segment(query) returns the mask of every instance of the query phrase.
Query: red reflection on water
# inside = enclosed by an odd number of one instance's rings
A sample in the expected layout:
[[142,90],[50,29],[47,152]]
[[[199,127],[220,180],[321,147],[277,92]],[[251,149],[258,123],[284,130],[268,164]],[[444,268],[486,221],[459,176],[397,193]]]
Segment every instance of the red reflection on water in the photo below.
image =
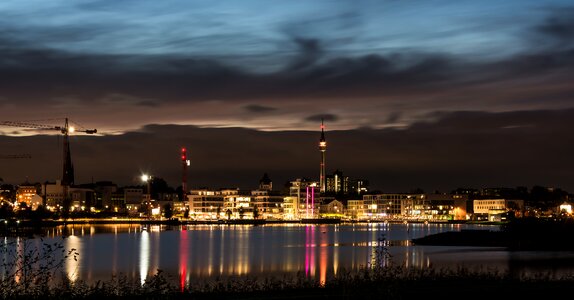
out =
[[180,256],[179,261],[180,289],[182,293],[185,289],[187,274],[187,268],[188,246],[187,231],[184,226],[180,232],[179,251]]

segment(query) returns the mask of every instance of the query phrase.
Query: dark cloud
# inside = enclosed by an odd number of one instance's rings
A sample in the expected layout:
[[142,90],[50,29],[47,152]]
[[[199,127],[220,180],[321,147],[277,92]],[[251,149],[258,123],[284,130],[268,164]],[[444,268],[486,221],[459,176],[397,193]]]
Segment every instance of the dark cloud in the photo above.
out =
[[546,19],[544,23],[536,27],[537,32],[553,40],[561,45],[573,45],[574,41],[574,8],[565,8],[558,10],[554,10],[552,15]]
[[[75,37],[80,31],[68,28],[56,28],[51,37],[38,41],[8,29],[0,31],[0,100],[18,106],[41,107],[43,111],[80,107],[84,114],[94,106],[109,107],[109,114],[129,112],[129,106],[157,108],[157,115],[168,115],[167,109],[183,104],[213,101],[228,107],[244,107],[236,112],[246,114],[267,111],[271,108],[283,111],[298,109],[296,118],[304,119],[307,112],[298,108],[309,103],[316,108],[329,107],[338,112],[336,122],[357,127],[369,125],[376,128],[398,121],[408,124],[426,117],[426,113],[438,110],[480,110],[501,111],[548,108],[568,108],[573,106],[574,86],[574,49],[565,42],[547,43],[526,52],[494,60],[484,60],[441,53],[429,53],[414,49],[404,49],[361,55],[328,51],[333,41],[290,33],[288,42],[296,51],[281,58],[290,57],[291,61],[282,61],[282,67],[266,73],[259,73],[241,64],[233,64],[234,60],[240,61],[246,59],[240,55],[225,58],[167,53],[153,55],[103,54],[59,50],[45,46],[46,42]],[[532,28],[534,33],[525,37],[532,43],[541,37],[551,40],[570,41],[572,20],[570,10],[564,12],[556,12],[541,24]],[[202,121],[203,124],[230,124],[229,120]],[[249,116],[233,116],[241,122],[250,122]],[[138,116],[125,115],[125,119],[143,120]],[[114,104],[122,104],[122,111],[114,111]],[[282,128],[277,124],[271,124],[266,128]],[[356,115],[369,116],[357,121]],[[210,112],[202,112],[206,117]]]
[[336,121],[340,118],[336,115],[332,114],[315,114],[317,115],[312,115],[305,118],[305,121],[312,122],[319,122],[322,120],[329,122],[338,122]]
[[[404,51],[399,54],[373,54],[361,56],[326,58],[320,40],[309,38],[294,38],[293,42],[298,46],[299,54],[294,56],[286,68],[270,74],[261,74],[227,64],[215,58],[188,57],[180,55],[114,55],[78,54],[46,48],[29,40],[23,43],[15,35],[0,31],[0,44],[4,45],[0,52],[0,97],[16,101],[47,103],[54,97],[73,96],[80,101],[91,102],[112,93],[122,94],[143,99],[160,99],[164,102],[219,100],[236,100],[310,98],[331,99],[400,96],[413,103],[428,95],[442,94],[443,103],[448,101],[479,102],[493,94],[505,89],[507,85],[515,86],[520,82],[530,85],[533,81],[541,85],[551,77],[552,82],[571,82],[574,78],[574,53],[572,49],[545,48],[536,53],[520,54],[493,62],[482,62],[451,56],[447,54]],[[572,20],[558,14],[537,28],[538,32],[565,40],[571,40]],[[574,88],[563,85],[529,92],[529,96],[551,102],[545,94],[552,92],[570,94]],[[498,96],[497,103],[512,102],[511,105],[519,105],[520,97]],[[64,36],[78,34],[73,30],[65,29],[60,33]],[[468,89],[478,89],[480,93],[468,93]],[[150,104],[145,100],[141,104]]]
[[388,116],[386,120],[386,123],[391,124],[396,123],[400,120],[401,116],[401,112],[391,112]]
[[243,108],[249,112],[256,113],[265,113],[277,110],[276,108],[272,107],[254,104],[250,104],[252,105],[247,105]]
[[298,46],[299,50],[300,50],[298,56],[291,62],[287,68],[288,71],[296,71],[311,68],[319,59],[322,56],[323,52],[318,39],[299,38],[295,38],[294,41]]

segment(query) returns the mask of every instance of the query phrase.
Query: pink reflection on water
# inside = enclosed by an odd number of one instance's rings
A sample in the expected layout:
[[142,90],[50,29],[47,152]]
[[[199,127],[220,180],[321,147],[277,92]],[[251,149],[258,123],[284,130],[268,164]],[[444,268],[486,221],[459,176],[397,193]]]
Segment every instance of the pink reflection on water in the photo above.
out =
[[315,227],[313,226],[306,226],[306,232],[305,255],[305,272],[306,276],[314,276],[315,272],[315,246],[314,242],[315,238],[314,239]]

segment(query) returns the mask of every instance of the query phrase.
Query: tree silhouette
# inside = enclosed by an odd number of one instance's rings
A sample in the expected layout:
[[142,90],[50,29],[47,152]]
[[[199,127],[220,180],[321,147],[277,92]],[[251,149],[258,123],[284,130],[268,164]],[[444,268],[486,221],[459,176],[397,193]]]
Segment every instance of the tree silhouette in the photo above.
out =
[[170,219],[173,215],[173,210],[171,204],[168,203],[163,206],[164,216],[166,219]]
[[254,219],[258,219],[260,215],[259,216],[259,211],[257,205],[254,205],[253,210],[253,217]]

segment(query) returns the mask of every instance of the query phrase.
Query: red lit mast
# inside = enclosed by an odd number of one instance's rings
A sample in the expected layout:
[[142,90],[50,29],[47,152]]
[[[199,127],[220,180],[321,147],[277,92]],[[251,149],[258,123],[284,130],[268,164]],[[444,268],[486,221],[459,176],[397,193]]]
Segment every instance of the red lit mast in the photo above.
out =
[[181,150],[182,171],[182,191],[183,199],[185,202],[185,197],[187,194],[187,169],[190,164],[190,160],[188,159],[187,158],[187,151],[185,147],[182,147]]

